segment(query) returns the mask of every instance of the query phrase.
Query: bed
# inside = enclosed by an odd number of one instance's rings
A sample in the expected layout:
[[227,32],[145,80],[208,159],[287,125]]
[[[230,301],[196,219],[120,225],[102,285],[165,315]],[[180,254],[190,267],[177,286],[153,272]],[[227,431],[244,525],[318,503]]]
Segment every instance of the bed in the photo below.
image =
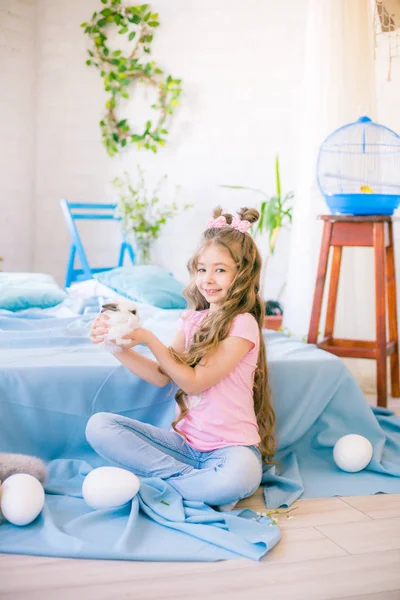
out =
[[[163,427],[169,427],[174,410],[173,394],[146,383],[127,371],[113,356],[89,341],[88,334],[91,322],[104,301],[117,296],[108,288],[92,280],[72,288],[66,299],[56,307],[44,310],[32,309],[15,313],[0,310],[0,451],[23,452],[41,456],[49,465],[45,510],[33,524],[19,529],[5,522],[0,524],[0,551],[49,555],[146,560],[215,560],[242,556],[259,559],[280,540],[280,530],[266,517],[259,519],[249,510],[218,513],[203,503],[186,503],[164,482],[156,478],[142,482],[141,491],[131,504],[114,511],[91,511],[80,497],[83,478],[93,468],[104,464],[87,444],[84,435],[85,425],[91,414],[100,411],[116,412]],[[270,381],[277,418],[278,451],[276,465],[265,468],[263,480],[265,500],[269,508],[288,506],[299,497],[321,497],[400,492],[400,419],[387,410],[370,408],[353,377],[340,359],[317,348],[274,331],[264,331],[267,347]],[[369,438],[374,447],[374,455],[368,469],[356,474],[345,473],[337,468],[332,457],[332,448],[337,439],[348,433],[358,433]],[[181,311],[160,309],[144,304],[139,306],[142,322],[166,343],[170,342]]]

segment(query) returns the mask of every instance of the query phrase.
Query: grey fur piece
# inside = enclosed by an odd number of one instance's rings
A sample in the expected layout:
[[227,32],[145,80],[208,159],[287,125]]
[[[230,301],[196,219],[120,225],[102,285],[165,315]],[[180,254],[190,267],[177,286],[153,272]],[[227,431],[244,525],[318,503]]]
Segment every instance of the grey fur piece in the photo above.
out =
[[28,455],[8,453],[0,453],[0,483],[10,476],[19,473],[24,473],[32,475],[43,484],[47,475],[47,468],[43,461],[38,458]]

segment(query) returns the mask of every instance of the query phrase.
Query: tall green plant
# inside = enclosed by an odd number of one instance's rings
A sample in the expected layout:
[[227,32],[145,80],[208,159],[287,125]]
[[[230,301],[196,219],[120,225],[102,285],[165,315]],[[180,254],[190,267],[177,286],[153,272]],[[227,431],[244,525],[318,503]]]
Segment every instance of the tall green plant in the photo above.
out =
[[281,229],[292,222],[292,207],[290,201],[294,196],[293,192],[289,192],[282,197],[279,159],[276,155],[275,164],[275,195],[269,196],[263,191],[259,189],[246,186],[220,185],[222,187],[232,189],[250,191],[260,195],[264,198],[259,207],[260,216],[259,220],[252,229],[251,232],[254,237],[268,235],[268,245],[269,253],[264,257],[263,264],[263,270],[261,276],[261,291],[263,294],[264,288],[264,277],[269,257],[274,252],[279,234]]

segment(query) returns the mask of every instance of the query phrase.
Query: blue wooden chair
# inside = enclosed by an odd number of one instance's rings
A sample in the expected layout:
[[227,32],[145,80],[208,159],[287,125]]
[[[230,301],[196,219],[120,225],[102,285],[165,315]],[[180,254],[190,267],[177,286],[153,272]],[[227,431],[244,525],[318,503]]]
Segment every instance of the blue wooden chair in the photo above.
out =
[[[69,287],[72,282],[86,280],[92,278],[94,273],[102,272],[113,269],[114,267],[90,268],[88,260],[82,242],[75,223],[76,220],[118,220],[115,214],[116,204],[96,203],[76,203],[61,199],[61,205],[62,211],[70,234],[72,239],[66,272],[65,287]],[[133,264],[135,259],[135,254],[131,245],[126,240],[124,235],[119,252],[118,268],[123,265],[125,254],[127,252]],[[75,268],[75,258],[78,258],[81,268]],[[93,211],[102,211],[95,213]]]

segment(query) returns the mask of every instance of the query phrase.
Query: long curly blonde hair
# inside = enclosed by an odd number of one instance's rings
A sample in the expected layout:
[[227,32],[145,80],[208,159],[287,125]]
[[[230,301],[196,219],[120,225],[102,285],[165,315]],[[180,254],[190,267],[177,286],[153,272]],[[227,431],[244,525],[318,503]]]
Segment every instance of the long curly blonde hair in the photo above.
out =
[[[260,285],[261,259],[258,249],[251,235],[236,230],[230,227],[220,229],[214,228],[208,229],[204,232],[198,249],[187,265],[192,280],[183,292],[191,309],[197,311],[208,309],[210,305],[198,289],[196,283],[197,262],[200,252],[209,245],[217,245],[228,250],[237,267],[237,274],[228,290],[223,309],[206,314],[194,336],[190,347],[182,354],[170,349],[175,359],[194,368],[198,364],[223,340],[228,336],[234,319],[238,314],[249,313],[253,315],[258,324],[260,332],[260,347],[253,387],[254,407],[261,440],[260,449],[264,462],[271,462],[276,449],[275,429],[275,415],[271,403],[271,396],[269,388],[265,345],[262,333],[262,329],[265,312],[265,305],[259,293]],[[181,412],[172,424],[174,430],[183,435],[177,425],[188,414],[187,395],[180,388],[174,396]],[[254,209],[242,208],[238,213],[241,219],[254,223],[259,219],[259,212]],[[215,219],[223,213],[221,207],[217,207],[213,214]],[[224,213],[228,226],[232,221],[232,215]]]

